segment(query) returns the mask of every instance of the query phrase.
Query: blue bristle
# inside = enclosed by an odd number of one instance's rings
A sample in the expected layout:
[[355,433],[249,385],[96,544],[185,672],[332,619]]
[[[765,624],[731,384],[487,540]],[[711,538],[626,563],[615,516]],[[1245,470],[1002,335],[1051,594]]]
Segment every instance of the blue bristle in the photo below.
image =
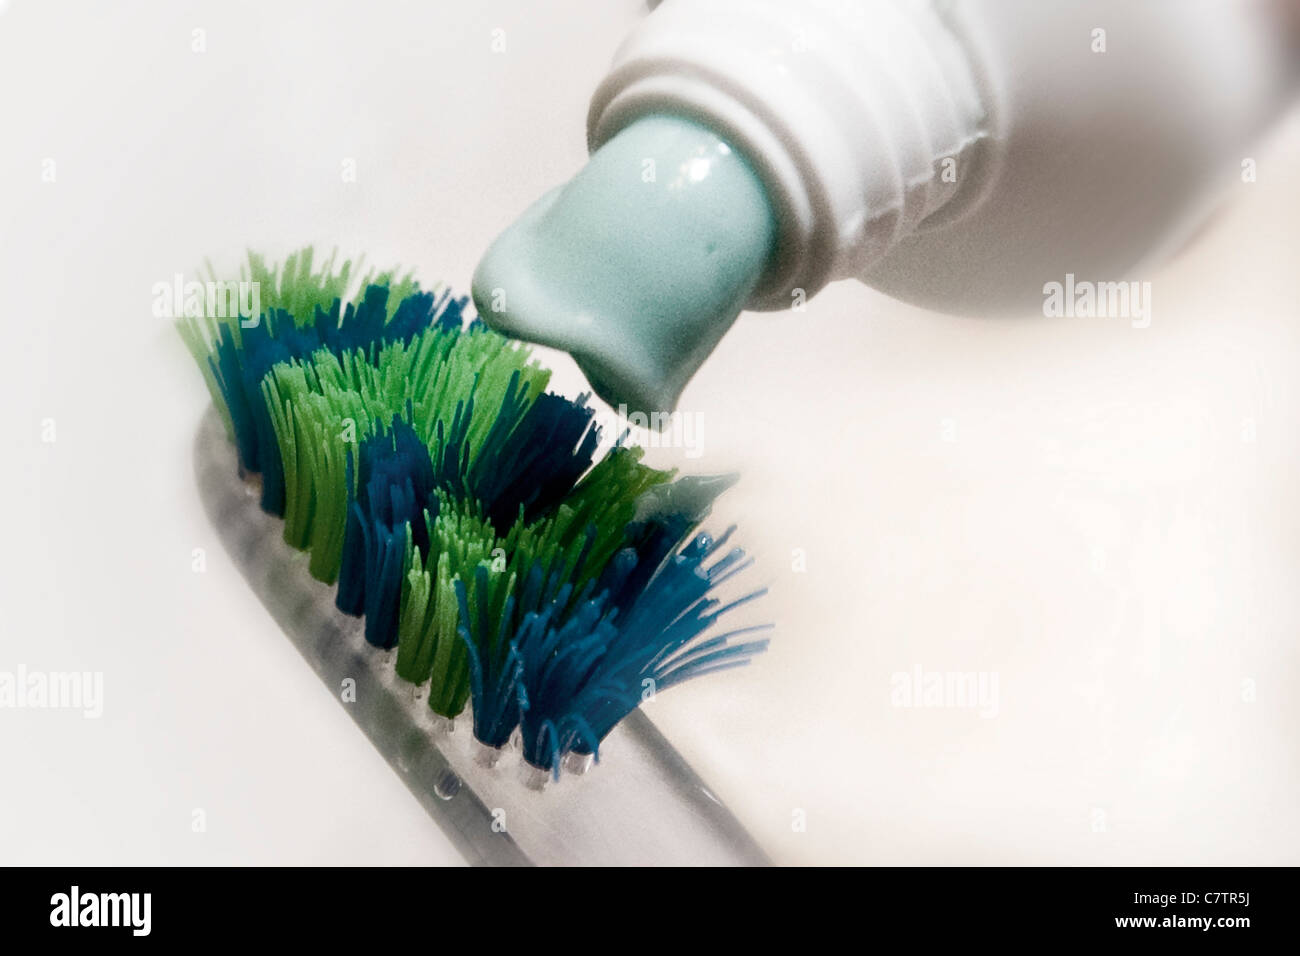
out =
[[[733,637],[766,628],[745,628],[701,640],[721,615],[764,592],[757,591],[722,607],[710,592],[746,565],[743,552],[736,548],[707,568],[705,563],[724,545],[727,535],[716,541],[702,533],[660,565],[639,595],[625,610],[615,604],[627,597],[609,589],[595,599],[584,601],[561,622],[555,610],[564,606],[560,599],[542,611],[527,615],[516,636],[515,647],[520,659],[519,700],[524,756],[530,763],[558,774],[560,758],[567,752],[593,753],[616,723],[637,707],[646,689],[657,692],[692,677],[741,665],[766,647],[767,639],[732,644]],[[646,551],[646,561],[655,561],[657,544]]]
[[322,343],[336,354],[352,350],[363,350],[369,354],[371,348],[381,341],[387,314],[388,287],[378,285],[369,285],[358,305],[348,304],[338,328],[329,334],[329,340]]
[[618,552],[602,573],[597,592],[608,592],[611,607],[621,610],[625,609],[638,599],[671,552],[680,545],[693,526],[690,516],[675,514],[658,515],[646,522],[630,524],[626,530],[627,545]]
[[257,434],[244,390],[239,348],[235,342],[230,328],[222,325],[215,346],[215,355],[208,358],[209,365],[219,385],[232,422],[237,453],[241,467],[245,470],[255,472],[260,470]]
[[432,322],[438,308],[433,293],[419,293],[407,297],[399,303],[391,319],[383,329],[379,340],[384,345],[396,343],[408,346],[418,334],[434,323],[441,332],[449,333],[460,328],[459,318],[453,327],[440,319],[433,323]]
[[[465,309],[469,302],[469,297],[450,298],[449,294],[445,294],[434,312],[438,312],[437,325],[446,332],[463,328]],[[477,316],[469,328],[478,326],[480,330],[486,329],[486,325],[478,321]]]
[[548,392],[531,400],[517,370],[511,377],[492,425],[472,461],[467,443],[476,400],[472,397],[458,404],[450,426],[439,420],[435,426],[436,469],[438,485],[454,495],[471,498],[482,505],[485,515],[498,531],[504,534],[522,514],[528,521],[557,504],[590,466],[599,438],[599,429],[593,425],[594,411],[585,405],[585,397],[576,402]]
[[472,706],[474,737],[489,747],[503,747],[520,720],[517,686],[520,666],[517,652],[511,638],[511,624],[513,620],[514,595],[507,596],[495,627],[489,614],[490,600],[489,593],[492,571],[487,565],[481,564],[474,569],[475,613],[471,614],[466,584],[458,578],[454,583],[459,607],[458,634],[468,650],[467,658]]
[[424,511],[435,517],[438,512],[433,461],[412,426],[400,417],[395,417],[389,429],[383,430],[361,442],[355,467],[350,452],[346,464],[348,482],[356,490],[348,509],[336,603],[341,610],[355,615],[365,613],[366,640],[377,646],[390,649],[397,640],[397,625],[408,533],[425,556],[429,546]]
[[[354,507],[354,499],[351,495],[346,512],[344,537],[342,546],[335,604],[342,612],[359,617],[365,609],[366,577],[364,515]],[[356,480],[357,463],[350,451],[345,459],[346,482],[349,489],[364,487],[363,483]]]
[[436,455],[434,462],[435,478],[437,485],[457,497],[465,498],[466,492],[465,484],[469,458],[468,431],[473,417],[474,401],[472,397],[458,402],[451,424],[446,426],[441,418],[436,422],[434,431]]
[[[562,624],[555,620],[560,601],[540,612],[527,615],[516,636],[515,649],[520,661],[517,691],[524,758],[534,765],[550,770],[557,776],[561,755],[580,746],[593,753],[601,739],[577,705],[578,698],[599,668],[600,660],[618,633],[603,597],[581,603]],[[639,689],[625,702],[629,713],[639,702]]]
[[275,364],[300,356],[303,349],[308,348],[314,336],[300,334],[287,313],[272,309],[262,316],[262,321],[252,328],[242,330],[243,354],[240,382],[248,413],[259,471],[262,475],[262,506],[267,512],[283,516],[285,493],[283,471],[271,417],[260,388],[261,381]]
[[469,492],[483,504],[488,518],[499,531],[507,530],[522,513],[528,521],[555,505],[570,491],[590,465],[599,440],[599,428],[593,424],[594,410],[585,405],[585,395],[576,402],[551,393],[542,394],[519,417],[514,406],[517,378],[512,382],[502,409],[476,457],[468,481]]
[[[311,325],[314,330],[319,342],[327,345],[332,342],[337,342],[337,335],[340,324],[340,317],[341,301],[335,298],[328,310],[324,309],[319,305],[315,305],[313,319]],[[332,348],[336,355],[340,353],[336,348]]]
[[389,526],[379,521],[363,522],[365,564],[364,635],[370,644],[383,649],[390,649],[396,645],[402,576],[409,530],[407,525]]

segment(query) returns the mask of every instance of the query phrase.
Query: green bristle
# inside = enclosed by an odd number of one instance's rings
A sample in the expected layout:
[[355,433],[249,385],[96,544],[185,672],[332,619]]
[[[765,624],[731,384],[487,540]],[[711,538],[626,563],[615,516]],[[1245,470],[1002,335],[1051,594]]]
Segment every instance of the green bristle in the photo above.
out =
[[346,480],[346,465],[349,449],[355,455],[359,442],[375,432],[381,423],[391,421],[394,410],[376,398],[357,391],[335,387],[327,373],[324,385],[317,374],[335,358],[322,350],[310,366],[288,361],[274,367],[261,386],[275,427],[285,478],[285,539],[292,547],[312,550],[311,574],[326,583],[335,582],[340,566],[349,490]]
[[444,355],[417,355],[412,369],[422,380],[423,387],[416,402],[415,427],[432,446],[437,421],[449,425],[455,416],[457,405],[472,395],[474,406],[467,437],[471,461],[497,417],[513,376],[519,376],[517,397],[528,407],[545,390],[551,373],[530,357],[529,349],[494,332],[480,329],[459,335]]
[[430,545],[430,558],[426,565],[414,544],[408,544],[406,580],[404,584],[398,628],[399,638],[396,671],[399,676],[417,685],[431,679],[429,706],[443,716],[454,717],[464,708],[469,691],[465,649],[457,634],[458,614],[453,581],[470,579],[473,568],[484,562],[499,575],[503,567],[495,552],[501,545],[491,526],[473,504],[455,501],[442,492],[438,492],[439,514],[432,520],[426,515]]
[[433,584],[435,599],[433,622],[437,637],[430,672],[429,706],[435,713],[449,718],[457,716],[464,710],[469,697],[469,682],[465,648],[458,636],[459,614],[453,581],[459,578],[450,573],[450,559],[444,553],[439,558]]
[[185,345],[199,367],[213,403],[222,421],[228,439],[234,441],[234,425],[225,399],[209,360],[214,351],[212,343],[219,333],[214,319],[206,317],[198,318],[183,315],[175,320],[177,329]]
[[[513,347],[488,351],[491,346],[481,345],[487,353],[479,368],[478,379],[474,392],[475,406],[467,436],[471,465],[495,421],[513,377],[518,374],[515,398],[521,402],[521,412],[525,410],[545,391],[551,373],[535,362],[525,362],[527,351]],[[480,332],[467,337],[471,344],[480,345],[483,339],[498,334]]]
[[[674,474],[642,464],[643,450],[635,447],[616,447],[597,463],[553,513],[526,526],[518,522],[506,536],[505,548],[510,557],[510,568],[522,580],[535,563],[540,563],[544,574],[573,584],[575,601],[588,581],[596,579],[625,542],[624,531],[635,516],[637,499],[648,489],[671,480]],[[521,615],[531,608],[519,608]]]
[[[247,269],[241,268],[241,278],[258,283],[262,310],[282,309],[290,313],[295,324],[300,326],[313,320],[316,306],[328,311],[336,299],[347,302],[349,290],[352,284],[354,266],[351,260],[346,260],[335,270],[336,249],[322,263],[319,271],[313,272],[314,247],[308,246],[289,255],[281,265],[268,265],[262,256],[249,250]],[[365,276],[354,291],[353,300],[357,302],[372,278]]]
[[424,339],[452,337],[447,333],[431,329],[419,335],[410,350],[397,343],[381,349],[373,366],[360,350],[337,356],[325,349],[317,350],[306,364],[293,361],[277,364],[263,381],[262,388],[276,434],[285,476],[285,539],[293,547],[312,550],[312,575],[331,583],[336,580],[340,564],[349,488],[345,485],[347,453],[397,415],[404,414],[407,402],[421,386],[418,376],[410,374],[410,353]]
[[575,584],[579,586],[600,573],[624,543],[624,530],[636,515],[637,499],[652,487],[671,481],[677,472],[653,468],[642,463],[644,449],[633,446],[620,446],[613,449],[590,470],[561,504],[574,512],[573,527],[579,530],[589,525],[595,525],[596,535],[580,578]]
[[[404,409],[409,398],[412,402],[419,397],[420,379],[412,373],[414,354],[418,346],[413,339],[412,348],[397,342],[384,347],[377,353],[371,370],[374,376],[368,386],[363,386],[360,390],[384,406],[399,411]],[[447,334],[433,329],[418,335],[417,340],[428,338],[448,338]],[[353,358],[359,363],[363,360],[360,355],[354,354]]]
[[403,411],[406,396],[401,384],[403,369],[400,344],[381,351],[390,382],[358,352],[339,357],[324,349],[315,352],[308,363],[286,362],[275,366],[263,382],[263,392],[272,416],[285,475],[285,538],[293,547],[312,549],[312,574],[329,583],[338,577],[347,502],[346,463],[349,448],[354,454],[360,442]]
[[[524,581],[534,568],[540,568],[544,580],[571,581],[586,545],[584,530],[573,520],[576,516],[572,509],[562,505],[555,513],[529,526],[524,526],[522,521],[516,523],[507,535],[505,545],[510,571],[517,579]],[[537,607],[518,608],[519,616]]]
[[[350,489],[347,484],[347,464],[349,453],[355,456],[357,444],[351,437],[345,421],[354,415],[337,416],[327,423],[318,418],[299,428],[297,439],[299,447],[308,449],[311,456],[312,487],[303,492],[304,499],[310,504],[310,523],[306,539],[311,555],[309,570],[314,577],[326,583],[335,583],[339,574]],[[359,409],[353,415],[363,414]]]

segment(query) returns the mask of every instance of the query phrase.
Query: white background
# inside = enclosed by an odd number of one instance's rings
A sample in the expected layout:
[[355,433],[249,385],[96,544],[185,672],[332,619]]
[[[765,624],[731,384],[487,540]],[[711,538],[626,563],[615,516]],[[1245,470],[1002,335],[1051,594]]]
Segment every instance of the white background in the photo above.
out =
[[[745,475],[715,514],[759,559],[750,581],[772,587],[759,615],[779,625],[771,651],[750,668],[677,689],[653,703],[652,715],[781,863],[1300,863],[1297,738],[1300,394],[1293,377],[1300,354],[1300,132],[1294,119],[1258,154],[1259,172],[1180,258],[1152,276],[1154,323],[1137,330],[1121,319],[978,321],[922,313],[855,285],[832,286],[801,315],[745,316],[686,392],[682,405],[703,424],[703,457],[657,449],[655,462]],[[516,213],[583,162],[586,101],[620,37],[644,10],[640,0],[528,3],[0,2],[0,361],[5,453],[0,479],[0,669],[102,670],[106,711],[99,721],[60,711],[0,710],[0,863],[423,863],[455,861],[448,844],[247,590],[200,510],[190,444],[208,395],[172,328],[151,314],[151,286],[211,260],[228,271],[248,245],[278,255],[309,241],[466,288],[478,255]],[[997,673],[998,714],[891,706],[891,675],[916,669]],[[583,387],[566,357],[549,355],[562,389]],[[207,549],[207,573],[191,571],[193,548]],[[57,440],[41,442],[41,421],[53,418]],[[506,52],[490,50],[495,28],[505,30]],[[206,813],[207,832],[191,831],[194,809]],[[341,178],[345,158],[356,160],[357,182]],[[55,160],[56,182],[41,182],[45,159]]]

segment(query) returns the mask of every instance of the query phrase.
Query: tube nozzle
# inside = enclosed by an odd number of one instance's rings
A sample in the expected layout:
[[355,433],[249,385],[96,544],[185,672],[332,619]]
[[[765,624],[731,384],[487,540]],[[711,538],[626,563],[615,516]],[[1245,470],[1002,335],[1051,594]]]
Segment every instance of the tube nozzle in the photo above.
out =
[[595,391],[613,407],[626,406],[627,412],[673,411],[685,385],[725,334],[758,284],[776,243],[776,220],[760,180],[744,158],[710,130],[694,121],[667,115],[652,115],[636,120],[602,146],[573,180],[545,195],[495,241],[476,270],[471,290],[481,318],[506,335],[570,351]]

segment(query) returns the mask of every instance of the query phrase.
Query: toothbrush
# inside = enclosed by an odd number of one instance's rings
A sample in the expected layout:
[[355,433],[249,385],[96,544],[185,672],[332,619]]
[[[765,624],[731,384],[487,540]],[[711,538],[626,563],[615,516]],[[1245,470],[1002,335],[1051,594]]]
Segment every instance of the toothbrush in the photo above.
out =
[[191,300],[177,327],[204,373],[215,407],[201,426],[195,450],[196,473],[207,511],[250,584],[294,643],[469,861],[487,864],[767,863],[762,850],[637,708],[642,700],[689,678],[745,664],[766,646],[765,625],[713,633],[717,620],[762,591],[722,604],[714,589],[749,564],[743,552],[696,530],[730,477],[680,477],[643,465],[639,449],[620,443],[594,462],[598,436],[587,404],[545,392],[548,374],[521,346],[463,318],[464,300],[422,291],[410,276],[368,274],[350,302],[353,266],[330,259],[317,271],[309,248],[274,269],[252,253],[244,277],[260,306],[213,316],[202,300]]

